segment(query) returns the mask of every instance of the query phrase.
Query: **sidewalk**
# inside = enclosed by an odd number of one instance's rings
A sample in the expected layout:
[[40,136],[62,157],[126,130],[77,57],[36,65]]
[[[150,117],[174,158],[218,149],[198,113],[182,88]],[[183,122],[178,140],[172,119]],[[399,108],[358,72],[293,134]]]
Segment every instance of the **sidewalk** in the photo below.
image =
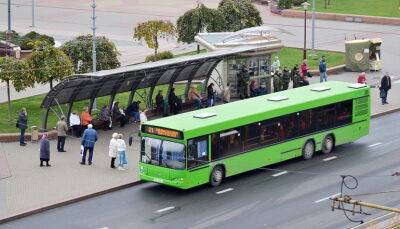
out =
[[[51,141],[51,161],[52,167],[39,167],[38,143],[30,143],[24,148],[20,147],[18,143],[0,143],[0,221],[5,218],[58,203],[132,183],[138,181],[137,163],[139,159],[139,140],[137,133],[138,128],[136,124],[122,129],[116,128],[112,131],[98,131],[99,139],[95,147],[93,166],[83,166],[77,163],[80,159],[80,140],[72,137],[67,138],[66,145],[67,152],[63,153],[56,152],[56,141]],[[109,168],[108,145],[110,137],[114,131],[123,133],[126,140],[130,134],[134,137],[133,147],[129,147],[127,154],[129,168],[125,171],[113,170]],[[379,91],[376,87],[371,89],[372,107],[372,114],[380,114],[396,108],[400,108],[400,100],[394,98],[400,97],[400,78],[392,80],[392,89],[389,93],[389,105],[381,105],[379,97]],[[331,77],[327,79],[351,82],[356,82],[357,73],[345,73]],[[380,77],[381,73],[368,75],[368,83],[376,82]],[[314,83],[319,82],[319,77],[313,77],[310,81]],[[6,176],[7,170],[3,166],[8,166],[10,176]],[[6,157],[1,156],[2,152]]]

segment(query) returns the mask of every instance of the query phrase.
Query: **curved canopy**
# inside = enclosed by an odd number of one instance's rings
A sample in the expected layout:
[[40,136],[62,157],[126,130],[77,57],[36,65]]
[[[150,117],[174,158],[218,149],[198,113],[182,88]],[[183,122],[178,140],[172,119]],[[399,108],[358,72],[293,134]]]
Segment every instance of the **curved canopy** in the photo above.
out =
[[209,77],[218,63],[225,57],[245,52],[256,51],[259,47],[245,47],[218,51],[189,56],[185,56],[177,58],[123,67],[111,70],[106,70],[93,73],[76,75],[70,77],[61,82],[52,89],[45,97],[41,105],[42,108],[47,108],[59,104],[65,104],[88,99],[131,91],[131,92],[141,88],[155,87],[156,85],[170,84],[174,82],[197,79],[203,79]]

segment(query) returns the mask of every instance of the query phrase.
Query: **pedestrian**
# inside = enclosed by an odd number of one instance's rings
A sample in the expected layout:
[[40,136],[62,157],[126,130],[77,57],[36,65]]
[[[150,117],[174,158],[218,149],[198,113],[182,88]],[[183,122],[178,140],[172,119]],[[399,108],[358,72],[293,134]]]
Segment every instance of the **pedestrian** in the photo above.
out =
[[290,73],[286,66],[283,68],[282,75],[282,90],[287,90],[289,86],[290,80]]
[[20,146],[26,146],[25,139],[25,132],[27,128],[28,116],[26,109],[27,108],[22,108],[19,114],[17,122],[17,128],[21,129],[20,130]]
[[213,89],[214,84],[212,83],[211,82],[207,88],[207,106],[210,107],[214,105],[215,94],[214,87]]
[[223,94],[223,102],[225,103],[229,103],[231,98],[230,99],[231,95],[230,88],[230,84],[229,81],[224,89]]
[[79,138],[80,137],[81,137],[82,130],[81,123],[80,119],[76,111],[73,111],[71,114],[69,119],[69,123],[71,127],[73,134],[74,135]]
[[296,64],[292,69],[290,75],[291,80],[293,83],[293,88],[295,88],[299,86],[300,74],[298,68],[298,67]]
[[39,144],[40,144],[40,167],[44,167],[43,162],[46,162],[46,166],[52,166],[49,164],[50,158],[50,142],[49,142],[47,134],[43,134]]
[[114,101],[112,107],[112,119],[120,122],[120,127],[124,127],[127,122],[127,118],[124,114],[120,109],[119,107],[119,103],[118,101]]
[[140,113],[140,121],[139,128],[139,132],[141,131],[141,127],[146,121],[147,123],[148,118],[147,120],[147,116],[146,114],[147,110],[145,109],[143,109]]
[[279,92],[281,87],[281,80],[279,74],[280,74],[279,71],[276,71],[273,75],[273,82],[274,92]]
[[[180,106],[181,102],[180,99],[176,96],[175,92],[175,88],[173,87],[172,87],[169,94],[168,99],[168,103],[170,108],[170,112],[174,114],[178,114],[180,110]],[[139,120],[140,122],[140,118],[139,116]]]
[[107,105],[104,105],[101,110],[100,112],[99,119],[103,122],[104,126],[104,130],[106,131],[112,128],[112,122],[109,107],[108,109]]
[[320,60],[319,66],[320,78],[320,82],[326,82],[327,80],[327,69],[326,60],[325,56],[322,56]]
[[257,95],[257,91],[256,84],[255,80],[251,80],[249,86],[250,93],[250,97],[256,97]]
[[109,148],[109,156],[111,159],[110,169],[111,167],[112,169],[116,168],[115,166],[115,160],[117,156],[117,145],[118,147],[117,141],[118,137],[118,133],[113,133],[110,141]]
[[85,166],[87,150],[88,152],[89,150],[88,163],[90,165],[92,164],[93,154],[95,143],[97,140],[97,132],[93,129],[93,125],[91,124],[89,124],[83,134],[81,144],[83,146],[83,150],[82,161],[79,163]]
[[189,101],[190,101],[196,105],[197,109],[201,109],[202,107],[201,97],[199,93],[198,93],[195,85],[191,85],[189,92],[188,98],[189,96]]
[[67,123],[65,121],[65,116],[61,116],[61,119],[57,122],[56,127],[58,137],[57,144],[57,148],[58,152],[66,152],[64,148],[65,144],[65,141],[68,129]]
[[117,148],[119,161],[118,166],[118,170],[125,170],[124,165],[128,164],[127,163],[126,156],[126,148],[127,148],[124,140],[123,139],[123,135],[121,134],[118,135],[117,144]]
[[382,105],[387,104],[388,104],[387,100],[388,92],[391,88],[391,79],[388,72],[382,77],[381,81],[379,89],[380,89],[380,96],[382,100]]
[[368,84],[366,82],[366,74],[367,73],[363,72],[358,76],[357,81],[357,83],[362,84],[366,84],[364,85]]
[[274,73],[280,69],[280,61],[278,56],[276,56],[271,66],[271,72],[272,72]]
[[127,107],[126,112],[126,114],[132,117],[133,117],[133,122],[139,122],[140,120],[139,113],[139,109],[141,101],[134,101]]
[[302,65],[300,67],[301,72],[301,76],[304,78],[309,77],[311,78],[311,73],[309,71],[308,63],[307,59],[304,59]]
[[165,103],[163,95],[163,91],[161,90],[159,90],[157,95],[156,96],[156,104],[157,112],[159,112],[159,114],[163,114],[164,112],[165,107]]
[[92,118],[89,112],[89,108],[88,107],[84,107],[84,109],[81,115],[81,120],[82,130],[87,129],[88,125],[92,122]]

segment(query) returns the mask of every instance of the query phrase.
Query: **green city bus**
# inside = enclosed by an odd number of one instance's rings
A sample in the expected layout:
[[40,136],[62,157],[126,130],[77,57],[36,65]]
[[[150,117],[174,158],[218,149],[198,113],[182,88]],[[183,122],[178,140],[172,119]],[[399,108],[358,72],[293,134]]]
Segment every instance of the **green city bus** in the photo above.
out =
[[370,123],[370,89],[366,85],[332,81],[293,89],[256,97],[149,121],[142,126],[141,133],[142,141],[139,167],[141,180],[154,182],[185,189],[208,183],[214,186],[218,186],[224,178],[269,165],[302,156],[306,160],[311,159],[317,151],[327,154],[331,152],[335,146],[354,141],[368,134]]

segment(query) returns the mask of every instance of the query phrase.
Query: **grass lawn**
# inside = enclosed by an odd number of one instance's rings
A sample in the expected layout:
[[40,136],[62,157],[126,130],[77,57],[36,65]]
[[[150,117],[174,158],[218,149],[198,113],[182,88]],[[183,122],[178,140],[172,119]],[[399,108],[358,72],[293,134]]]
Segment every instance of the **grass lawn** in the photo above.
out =
[[[400,0],[331,0],[331,4],[327,6],[327,9],[325,9],[325,0],[316,0],[316,11],[319,12],[337,13],[346,14],[367,15],[372,16],[395,17],[400,18]],[[310,3],[311,5],[311,1],[307,1]]]
[[[345,57],[344,53],[339,52],[325,51],[321,51],[319,50],[315,52],[317,56],[313,58],[308,57],[308,63],[311,70],[318,70],[319,60],[322,55],[323,55],[327,58],[327,68],[331,67],[344,64],[345,62]],[[303,55],[303,49],[285,47],[279,52],[273,55],[273,59],[277,54],[280,60],[281,66],[286,66],[291,69],[297,64],[298,65],[302,63]],[[310,50],[307,50],[307,56],[310,52]]]
[[[28,112],[28,125],[41,127],[42,119],[44,113],[40,107],[41,102],[45,96],[45,94],[25,98],[11,101],[12,110],[11,108],[11,121],[9,121],[7,112],[8,110],[7,103],[0,103],[0,129],[0,133],[11,133],[20,131],[15,126],[18,115],[18,113],[22,107],[26,107]],[[285,65],[291,68],[296,64],[301,63],[302,57],[302,49],[290,48],[283,48],[277,55],[279,55],[282,67]],[[316,60],[309,59],[310,69],[317,69],[319,56],[325,55],[327,58],[328,67],[339,65],[344,63],[344,54],[339,52],[317,51],[318,56]],[[98,110],[92,112],[94,118],[96,116],[102,106],[108,105],[110,96],[105,96],[103,97],[97,98],[97,106]],[[128,103],[129,92],[116,95],[116,101],[120,101],[120,107],[122,106],[126,107],[127,101]],[[72,108],[80,113],[84,107],[89,105],[89,100],[75,102]],[[50,111],[48,122],[48,129],[54,127],[58,119],[54,112]],[[66,113],[68,108],[66,104],[59,107],[55,105],[52,109],[60,115],[60,108],[62,109],[64,114]],[[185,85],[181,84],[177,84],[175,88],[178,96],[184,94],[184,89]],[[153,96],[153,101],[158,90],[163,90],[165,96],[168,85],[162,85],[155,88]],[[135,95],[134,100],[141,100],[140,96],[137,95],[150,91],[147,89],[140,89]],[[191,55],[195,54],[198,52],[195,51],[182,54],[176,56]],[[197,90],[201,91],[200,85]],[[206,50],[201,50],[202,54]],[[141,104],[142,109],[145,104]],[[28,133],[32,130],[28,129]]]

